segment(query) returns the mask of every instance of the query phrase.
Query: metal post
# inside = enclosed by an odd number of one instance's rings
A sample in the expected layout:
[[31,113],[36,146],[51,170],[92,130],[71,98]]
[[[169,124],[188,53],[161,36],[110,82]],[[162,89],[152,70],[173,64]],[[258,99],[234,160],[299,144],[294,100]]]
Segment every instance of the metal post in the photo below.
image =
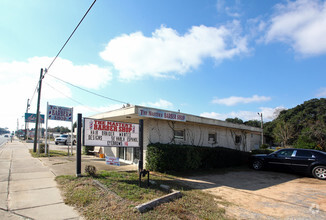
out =
[[45,141],[45,154],[48,155],[49,155],[47,142],[48,134],[48,121],[49,109],[49,105],[47,101],[47,112],[45,116],[46,116],[46,126]]
[[71,115],[72,113],[71,118],[71,155],[73,155],[73,108],[71,108]]
[[[26,141],[28,137],[27,132],[27,121],[25,117],[25,139]],[[30,107],[29,103],[29,99],[28,98],[27,103],[26,113],[28,113],[29,105]]]
[[143,119],[140,119],[139,122],[139,149],[140,147],[139,152],[139,171],[140,173],[143,169]]
[[35,130],[34,141],[33,151],[35,154],[37,147],[37,143],[38,129],[39,119],[40,111],[39,113],[40,106],[41,90],[43,75],[43,68],[41,68],[39,83],[38,91],[38,95],[37,110],[35,126]]
[[258,113],[258,114],[261,118],[261,130],[262,128],[261,137],[261,145],[265,144],[264,143],[263,139],[264,140],[263,125],[263,114],[262,113]]
[[79,113],[77,117],[77,137],[76,154],[76,176],[79,177],[81,176],[81,138],[82,120],[82,114]]

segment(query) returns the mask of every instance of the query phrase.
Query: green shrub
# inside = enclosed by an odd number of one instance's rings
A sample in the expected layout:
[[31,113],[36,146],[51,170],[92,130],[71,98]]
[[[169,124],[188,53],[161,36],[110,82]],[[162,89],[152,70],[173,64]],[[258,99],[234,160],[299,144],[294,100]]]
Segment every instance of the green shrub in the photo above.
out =
[[91,165],[86,165],[85,168],[85,173],[86,173],[90,176],[94,176],[92,177],[96,176],[96,171],[97,171],[95,166]]
[[296,142],[295,142],[294,146],[295,148],[312,149],[317,149],[319,150],[317,146],[317,143],[316,143],[308,137],[306,136],[300,135]]
[[251,153],[254,154],[269,154],[274,152],[276,150],[268,149],[259,149],[255,150],[252,150]]
[[267,144],[262,144],[260,147],[260,149],[266,149],[270,146]]
[[221,147],[206,147],[194,146],[182,145],[162,144],[158,143],[156,144],[151,144],[147,146],[146,168],[150,170],[162,172],[177,171],[182,171],[204,169],[208,169],[228,167],[241,165],[247,163],[250,153]]
[[45,153],[45,143],[40,143],[39,146],[40,150],[39,153]]

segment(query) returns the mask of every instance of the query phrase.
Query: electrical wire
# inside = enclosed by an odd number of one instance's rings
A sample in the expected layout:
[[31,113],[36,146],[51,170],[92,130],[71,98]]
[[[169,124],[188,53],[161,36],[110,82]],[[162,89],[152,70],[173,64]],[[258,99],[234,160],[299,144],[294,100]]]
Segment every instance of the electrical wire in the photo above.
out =
[[[69,41],[84,19],[95,3],[97,1],[95,0],[93,2],[84,15],[80,21],[71,34],[62,47],[57,54],[48,67],[45,71],[43,75],[40,80],[42,80],[49,70],[60,54]],[[31,99],[30,98],[30,103],[32,103],[34,97],[36,92],[37,92],[38,88],[39,80],[38,82],[35,89]]]
[[88,107],[84,104],[68,96],[54,87],[50,85],[51,84],[45,82],[45,84],[46,84],[51,88],[64,96],[69,99],[79,104],[85,108],[86,108],[92,111],[99,113],[102,113],[100,112],[99,111],[92,108]]
[[59,78],[50,74],[47,74],[50,76],[62,82],[74,87],[89,93],[105,99],[106,99],[117,102],[124,104],[128,104],[128,102],[126,102],[115,99],[99,94],[96,93],[83,88],[78,86],[66,81]]
[[44,77],[47,73],[53,64],[60,54],[61,52],[64,48],[71,38],[82,22],[86,16],[93,6],[95,4],[96,0],[94,0],[92,4],[86,12],[80,21],[71,34],[62,47],[53,60],[45,71],[45,72],[42,78],[44,78]]

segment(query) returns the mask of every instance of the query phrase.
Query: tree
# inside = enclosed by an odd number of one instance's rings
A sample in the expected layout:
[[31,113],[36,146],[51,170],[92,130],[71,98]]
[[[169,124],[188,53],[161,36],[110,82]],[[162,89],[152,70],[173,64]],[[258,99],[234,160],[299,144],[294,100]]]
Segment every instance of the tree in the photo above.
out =
[[248,126],[256,127],[260,128],[261,126],[261,121],[257,120],[250,120],[243,123]]
[[237,124],[243,124],[243,121],[240,119],[236,117],[234,118],[229,118],[225,119],[225,121]]
[[294,132],[293,128],[291,124],[283,121],[279,121],[276,125],[276,126],[273,131],[274,136],[276,140],[280,142],[282,145],[283,146],[287,146],[289,139],[291,139],[293,136]]

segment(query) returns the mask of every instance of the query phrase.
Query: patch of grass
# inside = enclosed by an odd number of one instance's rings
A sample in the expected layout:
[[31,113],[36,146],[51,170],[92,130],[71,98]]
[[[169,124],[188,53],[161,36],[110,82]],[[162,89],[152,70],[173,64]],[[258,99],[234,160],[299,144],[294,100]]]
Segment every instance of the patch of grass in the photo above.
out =
[[[67,151],[51,150],[49,152],[49,157],[55,157],[68,156],[68,152]],[[33,152],[33,149],[29,149],[29,151],[33,158],[34,157],[48,157],[48,155],[44,153],[42,153],[38,154],[37,152]]]
[[[185,187],[175,180],[178,177],[157,173],[151,173],[150,179],[155,181],[155,184],[151,184],[149,188],[140,188],[138,185],[138,174],[135,172],[116,172],[100,171],[96,177],[90,177],[90,176],[79,178],[71,176],[58,176],[56,180],[63,192],[65,199],[65,203],[76,207],[86,219],[215,219],[226,219],[225,214],[225,210],[220,206],[226,204],[222,199],[198,190]],[[183,196],[179,199],[168,203],[162,204],[150,211],[142,214],[136,211],[134,207],[140,204],[162,196],[168,193],[158,186],[161,184],[167,185],[174,189],[180,190]],[[99,181],[107,187],[112,193],[108,193],[96,187],[93,183],[93,178]],[[142,185],[146,186],[145,179]]]

